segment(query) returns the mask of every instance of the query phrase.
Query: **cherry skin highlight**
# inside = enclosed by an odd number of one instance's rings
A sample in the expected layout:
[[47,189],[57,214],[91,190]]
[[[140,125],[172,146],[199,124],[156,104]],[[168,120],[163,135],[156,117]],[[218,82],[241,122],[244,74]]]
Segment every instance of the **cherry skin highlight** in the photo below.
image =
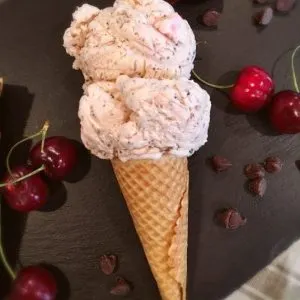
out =
[[294,134],[300,132],[300,94],[296,92],[290,90],[286,90],[278,93],[274,96],[271,105],[269,113],[271,123],[274,129],[278,132],[284,134]]
[[240,110],[247,113],[255,112],[261,109],[269,103],[273,94],[274,90],[274,85],[273,81],[270,76],[266,71],[259,67],[255,66],[248,66],[242,69],[234,86],[231,91],[230,97],[233,104],[236,107]]
[[44,171],[47,176],[52,179],[57,180],[63,180],[66,176],[70,174],[77,162],[77,152],[74,143],[69,139],[65,137],[59,136],[53,136],[45,139],[44,144],[44,149],[45,150],[41,151],[41,142],[37,143],[32,149],[30,153],[30,161],[33,167],[37,168],[44,164],[44,168],[45,167]]
[[48,190],[47,185],[38,173],[15,184],[9,183],[28,174],[34,170],[27,166],[18,166],[11,169],[13,177],[9,173],[5,173],[4,182],[9,184],[2,188],[4,198],[6,202],[11,208],[20,212],[28,212],[40,209],[46,203],[48,194]]
[[55,300],[57,292],[57,285],[54,276],[47,270],[39,266],[28,266],[30,267],[23,268],[18,274],[13,284],[11,292],[8,298],[10,300]]

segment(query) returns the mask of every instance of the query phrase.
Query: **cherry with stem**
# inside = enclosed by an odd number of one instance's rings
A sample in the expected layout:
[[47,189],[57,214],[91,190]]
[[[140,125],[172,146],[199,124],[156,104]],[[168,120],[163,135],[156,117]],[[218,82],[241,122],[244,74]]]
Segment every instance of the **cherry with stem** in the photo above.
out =
[[295,134],[300,132],[300,96],[296,73],[295,68],[295,57],[300,48],[299,44],[294,50],[292,54],[291,61],[292,76],[293,80],[294,90],[287,90],[281,91],[274,96],[272,102],[269,113],[270,121],[273,127],[278,133],[285,134]]
[[[41,135],[41,140],[40,151],[43,155],[46,136],[49,126],[48,120],[44,125],[42,129],[38,132],[25,138],[14,145],[10,150],[6,158],[7,173],[4,182],[0,184],[0,187],[5,187],[2,193],[9,206],[19,211],[26,212],[40,208],[45,202],[47,198],[47,185],[38,174],[46,168],[43,164],[35,170],[27,166],[20,166],[10,169],[10,157],[13,151],[17,146],[26,141],[37,137]],[[55,300],[57,293],[57,284],[53,274],[46,269],[40,266],[31,266],[23,268],[16,275],[8,260],[3,246],[2,231],[2,195],[0,195],[0,260],[13,282],[12,288],[8,297],[11,300],[17,300],[21,299],[26,300]],[[0,77],[0,96],[3,88],[3,78]]]
[[235,83],[230,85],[221,85],[213,84],[203,79],[194,71],[192,71],[195,78],[207,86],[218,89],[230,89],[230,99],[233,105],[241,111],[246,113],[250,113],[255,112],[259,110],[268,104],[271,100],[274,90],[274,85],[273,81],[270,76],[266,71],[261,68],[257,66],[247,66],[241,70],[237,79]]
[[[7,173],[7,178],[5,182],[0,184],[0,187],[8,187],[3,193],[5,196],[8,191],[9,199],[6,198],[7,204],[19,211],[27,212],[36,209],[46,201],[47,186],[37,174],[45,169],[43,165],[30,173],[31,169],[25,166],[17,167],[12,170],[9,163],[11,154],[16,147],[27,140],[32,139],[41,135],[42,136],[41,147],[41,151],[44,152],[44,143],[49,125],[47,121],[41,130],[37,133],[25,138],[13,146],[10,150],[6,159]],[[41,300],[46,299],[53,300],[56,298],[57,290],[57,284],[55,279],[51,273],[41,266],[31,266],[21,269],[17,275],[9,263],[4,250],[2,236],[2,217],[1,213],[2,199],[0,196],[0,259],[7,272],[10,276],[13,282],[12,288],[8,299],[15,300],[21,299],[28,300]],[[24,195],[24,191],[27,191],[31,196]],[[14,197],[18,194],[18,192],[22,193],[18,197]],[[16,183],[23,181],[23,183],[17,184]],[[20,185],[25,185],[20,187]]]
[[7,156],[6,160],[7,172],[4,177],[2,183],[0,183],[0,188],[3,188],[2,193],[5,200],[9,207],[17,211],[26,213],[32,211],[42,208],[46,203],[48,196],[48,188],[46,182],[37,174],[45,170],[45,165],[41,164],[34,169],[30,166],[22,165],[11,168],[10,165],[10,158],[13,151],[17,146],[26,141],[37,137],[41,135],[42,139],[41,143],[42,147],[39,151],[44,151],[44,141],[49,127],[49,123],[47,120],[41,130],[23,139],[14,145],[10,150]]
[[[49,126],[49,121],[46,121],[43,126],[41,130],[36,133],[25,138],[18,142],[10,149],[6,158],[6,167],[8,172],[12,177],[13,178],[14,176],[11,170],[10,163],[10,158],[12,153],[16,147],[25,142],[29,140],[33,139],[37,137],[42,136],[41,147],[41,152],[45,151],[44,150],[44,143],[46,136],[48,130],[50,125]],[[20,178],[15,181],[12,181],[11,184],[16,183],[36,174],[44,170],[45,167],[42,165],[36,170],[29,174],[24,177]],[[0,186],[1,188],[1,183]]]
[[[10,164],[10,158],[13,151],[16,147],[26,141],[37,137],[41,135],[42,137],[42,151],[43,149],[43,143],[45,139],[49,127],[49,123],[47,120],[44,125],[40,131],[34,134],[29,136],[18,142],[12,147],[8,153],[6,160],[6,164],[7,170],[11,177],[14,178],[14,175],[11,169]],[[2,242],[2,209],[1,211],[2,203],[2,197],[0,197],[0,258],[7,272],[13,280],[16,278],[16,275],[9,263],[6,257]],[[4,187],[8,185],[9,184],[15,184],[28,178],[33,176],[38,173],[44,170],[44,166],[41,166],[41,167],[26,175],[22,177],[16,179],[8,183],[2,183],[1,182],[0,187]],[[0,86],[2,87],[3,83],[3,79],[1,77],[0,79]],[[1,88],[0,91],[2,90]]]
[[[51,273],[46,269],[40,266],[32,266],[26,267],[22,269],[16,274],[9,263],[4,250],[2,241],[1,230],[1,221],[0,223],[0,258],[7,272],[10,276],[13,282],[10,294],[9,295],[9,299],[16,300],[22,299],[27,300],[42,300],[47,299],[52,300],[56,299],[57,291],[57,283],[52,273]],[[1,215],[1,197],[0,199],[0,217]]]

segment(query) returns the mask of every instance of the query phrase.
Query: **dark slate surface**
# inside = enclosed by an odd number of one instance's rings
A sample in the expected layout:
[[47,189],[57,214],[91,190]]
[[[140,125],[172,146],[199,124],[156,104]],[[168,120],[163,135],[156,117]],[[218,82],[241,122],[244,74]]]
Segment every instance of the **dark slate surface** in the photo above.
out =
[[[295,161],[300,158],[300,147],[299,136],[275,136],[269,128],[264,114],[248,117],[237,113],[228,106],[228,100],[225,94],[210,90],[213,104],[209,143],[190,159],[191,180],[189,254],[189,300],[213,300],[222,299],[252,276],[300,236],[300,173],[295,167]],[[114,299],[106,292],[113,280],[101,274],[98,265],[99,257],[103,252],[112,251],[120,256],[119,274],[125,275],[136,286],[129,300],[150,300],[159,299],[157,290],[130,218],[110,166],[109,162],[91,158],[81,149],[81,176],[86,175],[78,182],[68,182],[54,187],[53,206],[46,212],[31,213],[27,218],[11,211],[5,206],[3,212],[4,242],[11,261],[18,264],[19,259],[23,264],[47,263],[56,267],[50,267],[58,277],[60,288],[59,300],[73,300]],[[5,77],[6,83],[4,96],[1,102],[1,115],[0,119],[4,152],[25,133],[36,131],[47,118],[53,123],[49,133],[63,135],[79,141],[79,123],[77,117],[77,109],[83,81],[80,73],[71,69],[72,59],[66,55],[62,46],[62,35],[69,22],[74,8],[83,2],[79,0],[30,0],[24,1],[9,0],[0,2],[0,74]],[[183,1],[176,6],[180,13],[189,20],[199,42],[196,70],[207,79],[223,83],[231,81],[235,71],[248,64],[258,64],[273,73],[278,89],[292,88],[289,58],[292,53],[288,51],[299,43],[300,5],[289,16],[277,16],[266,29],[260,30],[252,25],[251,15],[260,8],[247,0],[236,0],[226,1],[221,22],[218,31],[207,30],[197,23],[198,15],[209,6],[223,7],[220,1],[189,3]],[[267,193],[263,200],[255,200],[245,192],[243,187],[245,180],[242,174],[243,164],[262,160],[269,154],[281,156],[286,164],[279,175],[269,176]],[[215,210],[225,206],[238,207],[249,219],[247,226],[236,232],[226,232],[213,224],[212,219]],[[206,164],[206,158],[215,153],[221,154],[233,160],[234,167],[225,174],[215,175]],[[9,287],[8,279],[1,268],[0,274],[1,299]],[[26,161],[26,152],[29,145],[24,145],[13,158],[17,162]],[[111,1],[89,1],[101,7],[109,5]],[[300,73],[300,59],[296,59],[298,67]]]

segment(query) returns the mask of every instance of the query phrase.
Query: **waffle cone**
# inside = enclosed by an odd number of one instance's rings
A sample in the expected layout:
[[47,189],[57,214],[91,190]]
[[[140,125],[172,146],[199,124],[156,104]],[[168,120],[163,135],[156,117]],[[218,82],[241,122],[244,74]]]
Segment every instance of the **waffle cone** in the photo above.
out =
[[186,300],[187,252],[188,220],[188,189],[189,175],[187,165],[187,159],[170,156],[166,156],[159,160],[133,160],[125,162],[118,160],[113,160],[112,164],[117,178],[140,239],[153,274],[155,278],[163,300]]

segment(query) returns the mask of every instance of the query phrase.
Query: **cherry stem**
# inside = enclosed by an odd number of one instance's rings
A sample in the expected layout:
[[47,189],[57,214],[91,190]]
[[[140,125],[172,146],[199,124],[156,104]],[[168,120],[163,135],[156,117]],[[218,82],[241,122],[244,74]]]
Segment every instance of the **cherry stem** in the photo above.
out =
[[[207,86],[218,89],[228,89],[233,87],[234,85],[235,84],[227,85],[221,85],[213,84],[203,79],[193,70],[192,69],[192,73],[196,79]],[[196,48],[199,44],[203,43],[201,41],[196,43]]]
[[2,230],[1,226],[2,222],[1,202],[0,200],[0,203],[0,237],[0,258],[5,268],[12,279],[13,280],[15,280],[16,276],[16,274],[10,265],[8,261],[5,253],[3,248],[2,241]]
[[296,89],[297,93],[299,93],[299,87],[297,82],[297,78],[296,74],[294,61],[295,57],[295,56],[297,52],[300,48],[300,45],[296,47],[293,52],[291,61],[292,73],[293,80],[295,89]]
[[45,169],[45,167],[43,164],[42,166],[35,170],[30,173],[27,174],[22,177],[16,179],[5,183],[1,183],[0,186],[0,188],[3,187],[10,185],[12,185],[22,181],[35,175],[41,172]]
[[[43,126],[41,130],[38,132],[25,138],[18,142],[10,149],[6,158],[6,167],[9,174],[13,177],[14,177],[10,167],[10,158],[12,153],[16,147],[23,143],[27,141],[35,138],[41,135],[42,135],[42,145],[41,149],[43,153],[44,143],[44,141],[48,130],[50,125],[49,126],[49,121],[46,121]],[[17,180],[20,181],[20,178]]]
[[42,132],[42,136],[41,147],[41,153],[44,153],[44,145],[47,132],[47,131],[49,127],[49,123],[47,129]]
[[233,87],[234,85],[235,84],[227,85],[221,85],[213,84],[209,82],[208,82],[200,77],[193,69],[192,72],[192,73],[197,80],[201,82],[207,86],[218,89],[228,89]]

